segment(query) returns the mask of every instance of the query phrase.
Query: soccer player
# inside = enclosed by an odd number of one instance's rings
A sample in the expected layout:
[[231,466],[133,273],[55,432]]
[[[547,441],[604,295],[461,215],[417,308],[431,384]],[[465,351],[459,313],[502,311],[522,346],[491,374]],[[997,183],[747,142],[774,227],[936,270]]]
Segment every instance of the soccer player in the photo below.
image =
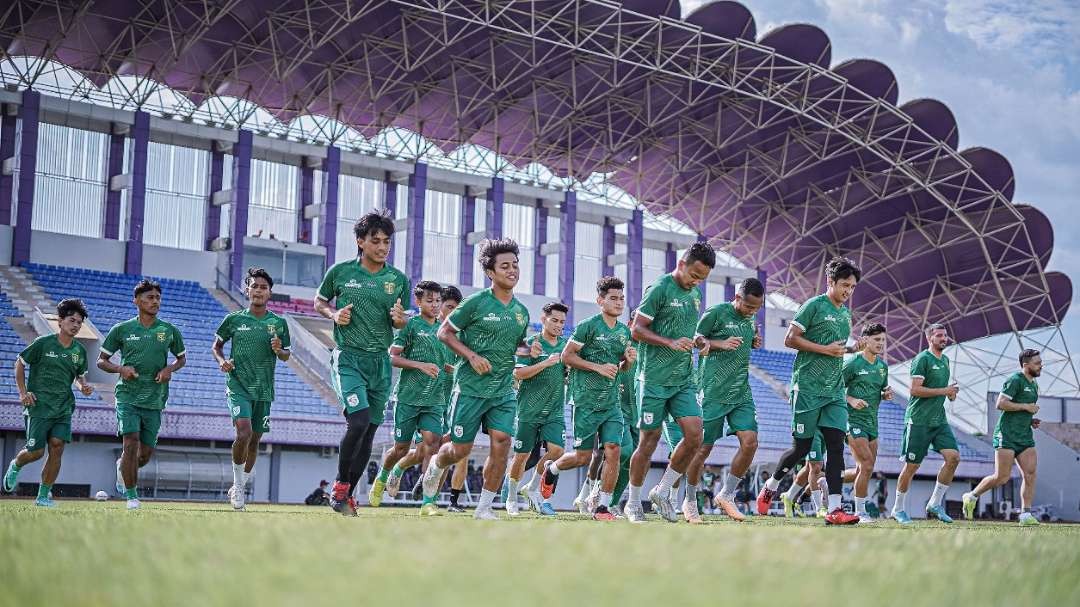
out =
[[[138,311],[137,316],[112,327],[101,346],[97,367],[103,371],[120,375],[115,388],[118,435],[122,436],[123,448],[121,457],[117,464],[117,490],[127,498],[127,509],[138,509],[140,505],[137,490],[138,469],[146,465],[152,457],[161,423],[161,413],[167,404],[170,378],[186,364],[186,351],[181,334],[175,326],[158,318],[162,297],[161,284],[144,278],[133,289],[133,302]],[[113,363],[110,359],[118,351],[121,356],[120,364]],[[174,358],[173,364],[167,363],[170,352]]]
[[[438,449],[431,451],[413,448],[405,457],[398,461],[391,470],[386,483],[386,493],[392,498],[396,498],[400,489],[400,482],[404,471],[414,465],[421,464],[421,471],[426,470],[428,463]],[[454,356],[447,351],[448,361],[440,375],[440,385],[443,396],[442,414],[443,418],[441,443],[449,442],[447,414],[450,397],[453,388]],[[441,304],[438,319],[439,323],[443,322],[460,303],[463,298],[461,292],[457,287],[450,285],[443,288],[441,292]],[[414,499],[419,499],[416,495],[420,493],[420,482],[418,478],[417,486],[413,488]],[[422,438],[416,442],[422,442]]]
[[794,364],[791,392],[793,412],[793,445],[780,459],[772,476],[766,481],[757,498],[758,514],[765,515],[777,493],[779,482],[809,453],[815,434],[820,431],[823,438],[826,454],[825,472],[829,490],[826,524],[857,524],[858,517],[845,513],[841,506],[844,441],[847,425],[847,409],[842,372],[844,354],[853,350],[845,346],[851,331],[851,314],[846,304],[861,276],[861,270],[850,260],[837,256],[826,265],[827,291],[806,301],[793,318],[785,339],[785,345],[798,351]]
[[513,291],[519,279],[518,246],[512,239],[486,240],[480,248],[479,263],[493,286],[468,296],[440,327],[439,338],[462,359],[456,371],[454,392],[451,401],[450,430],[451,442],[442,446],[423,477],[424,502],[420,514],[437,514],[435,499],[444,469],[467,458],[482,423],[488,430],[491,445],[487,464],[484,468],[484,484],[474,518],[482,520],[498,520],[491,505],[503,482],[516,410],[516,399],[512,387],[512,377],[517,349],[524,341],[529,323],[528,309],[515,298]]
[[801,499],[807,487],[817,487],[809,492],[813,510],[818,517],[825,517],[828,513],[822,496],[828,491],[825,477],[821,474],[824,460],[824,439],[819,431],[814,438],[805,461],[798,469],[789,490],[780,495],[785,517],[802,516]]
[[860,518],[860,523],[874,522],[874,518],[868,515],[865,508],[871,476],[874,470],[878,448],[878,414],[880,402],[892,398],[892,392],[888,385],[888,366],[882,358],[886,342],[886,328],[881,323],[871,323],[864,326],[861,332],[861,351],[845,363],[843,371],[848,409],[847,442],[856,460],[854,488],[855,515]]
[[[561,356],[567,341],[563,336],[569,307],[557,302],[549,302],[542,308],[541,321],[542,331],[526,340],[528,351],[526,356],[519,353],[513,375],[520,383],[517,396],[518,403],[513,440],[514,459],[510,469],[506,508],[511,517],[518,513],[517,499],[518,485],[533,451],[541,440],[546,443],[545,453],[535,465],[539,477],[549,461],[557,460],[564,455],[563,445],[565,430],[564,407],[565,403],[566,371]],[[529,485],[526,494],[534,510],[541,515],[554,515],[554,510],[547,498],[542,496],[539,488]]]
[[369,491],[368,497],[371,507],[380,507],[383,493],[391,470],[408,452],[417,430],[421,437],[417,449],[422,460],[425,452],[435,452],[439,447],[443,431],[445,402],[442,389],[442,377],[446,372],[444,368],[450,358],[448,351],[437,336],[442,287],[436,282],[425,280],[417,283],[413,293],[419,314],[412,317],[394,338],[390,351],[392,366],[402,369],[395,391],[394,430],[395,444],[386,453],[377,477]]
[[[71,388],[74,381],[82,394],[89,396],[94,390],[86,381],[87,355],[85,347],[74,339],[88,315],[80,299],[64,299],[57,306],[58,333],[38,337],[18,355],[14,365],[15,381],[24,410],[26,441],[24,447],[9,464],[2,482],[4,492],[11,493],[15,490],[20,469],[27,464],[40,459],[48,447],[48,456],[41,472],[41,480],[35,505],[43,507],[55,507],[50,492],[60,470],[65,444],[71,440],[71,419],[75,406],[75,399]],[[27,384],[25,370],[28,365],[30,370]]]
[[973,519],[979,496],[1009,481],[1012,465],[1016,463],[1022,474],[1021,494],[1022,512],[1019,518],[1019,524],[1025,526],[1041,524],[1031,511],[1035,491],[1037,456],[1032,429],[1039,427],[1040,419],[1032,417],[1039,412],[1037,380],[1041,373],[1042,363],[1039,350],[1025,349],[1019,356],[1021,370],[1007,378],[997,400],[996,407],[1001,412],[993,436],[993,445],[995,449],[995,473],[982,479],[973,491],[963,494],[963,507],[965,519]]
[[929,346],[912,360],[910,398],[905,415],[905,430],[901,446],[901,458],[905,463],[898,478],[892,515],[901,525],[913,522],[906,511],[907,492],[913,478],[930,448],[938,452],[945,460],[938,474],[934,489],[926,508],[927,514],[944,523],[953,523],[942,504],[960,459],[957,441],[948,423],[944,406],[945,399],[956,400],[959,386],[950,383],[950,361],[943,351],[950,339],[944,325],[933,323],[925,330]]
[[562,354],[563,363],[571,369],[570,388],[573,415],[575,452],[566,454],[547,465],[541,485],[541,493],[546,499],[552,495],[556,478],[561,472],[589,464],[594,448],[598,442],[604,449],[604,463],[600,480],[599,502],[593,513],[594,520],[611,521],[616,517],[610,512],[612,497],[619,473],[620,447],[623,441],[624,421],[619,401],[618,372],[632,367],[637,355],[630,343],[630,329],[617,318],[622,315],[625,304],[624,282],[613,276],[605,276],[597,281],[597,305],[602,311],[577,325]]
[[[235,510],[244,510],[246,490],[253,472],[262,435],[270,431],[270,410],[274,395],[274,376],[277,361],[287,361],[290,356],[291,342],[287,322],[266,307],[274,285],[271,276],[263,268],[248,268],[244,282],[249,304],[248,308],[230,313],[223,319],[216,332],[212,353],[221,371],[227,374],[226,391],[230,413],[236,433],[232,447],[233,477],[234,482],[229,491],[230,502]],[[224,353],[225,343],[232,341],[229,358]]]
[[640,499],[641,490],[660,436],[660,428],[669,413],[677,422],[685,435],[672,452],[670,462],[659,483],[649,492],[649,499],[665,520],[676,523],[677,517],[668,497],[674,481],[683,475],[702,441],[701,406],[697,403],[691,351],[696,347],[703,356],[708,354],[710,344],[704,337],[695,335],[701,299],[700,284],[705,281],[715,264],[715,252],[708,243],[699,242],[690,246],[672,273],[661,276],[648,290],[636,314],[633,332],[634,340],[644,343],[639,366],[640,442],[632,457],[626,518],[631,522],[644,522],[644,515]]
[[333,510],[347,516],[356,516],[356,501],[353,494],[370,458],[372,441],[379,425],[383,421],[390,390],[391,372],[388,350],[392,342],[394,329],[402,329],[408,321],[401,301],[407,301],[411,291],[409,280],[404,274],[387,263],[394,231],[394,222],[385,212],[374,211],[363,216],[353,225],[359,257],[337,263],[328,270],[319,288],[314,308],[317,313],[334,321],[335,348],[331,356],[331,383],[337,394],[347,425],[340,447],[337,477],[331,492]]
[[[740,446],[730,465],[730,472],[714,502],[731,520],[740,521],[746,519],[734,503],[735,490],[752,463],[758,445],[756,409],[749,383],[749,360],[751,348],[762,347],[754,318],[764,301],[764,285],[756,278],[746,278],[738,287],[733,301],[721,303],[709,308],[698,323],[696,332],[711,342],[708,354],[699,360],[699,398],[703,411],[703,442],[693,459],[687,473],[688,494],[700,480],[705,461],[717,440],[726,435],[736,435]],[[686,499],[683,506],[684,518],[690,523],[701,522],[696,500]]]

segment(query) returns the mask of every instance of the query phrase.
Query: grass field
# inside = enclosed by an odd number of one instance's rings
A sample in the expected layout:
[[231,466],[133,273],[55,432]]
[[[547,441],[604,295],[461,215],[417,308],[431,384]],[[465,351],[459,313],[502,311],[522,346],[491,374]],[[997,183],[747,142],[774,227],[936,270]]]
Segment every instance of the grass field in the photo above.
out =
[[756,519],[741,525],[718,519],[699,527],[653,521],[636,527],[623,521],[603,524],[570,514],[551,521],[526,514],[514,520],[482,523],[460,514],[421,519],[413,509],[362,509],[360,518],[344,518],[324,508],[253,505],[239,514],[223,504],[145,503],[142,511],[127,512],[118,500],[105,503],[64,501],[54,510],[36,509],[29,500],[0,500],[0,604],[7,605],[370,605],[386,604],[479,605],[660,605],[668,607],[706,604],[875,605],[1080,605],[1080,525],[1050,525],[1024,530],[1014,524],[917,522],[911,529],[886,523],[870,528],[827,528],[813,520]]

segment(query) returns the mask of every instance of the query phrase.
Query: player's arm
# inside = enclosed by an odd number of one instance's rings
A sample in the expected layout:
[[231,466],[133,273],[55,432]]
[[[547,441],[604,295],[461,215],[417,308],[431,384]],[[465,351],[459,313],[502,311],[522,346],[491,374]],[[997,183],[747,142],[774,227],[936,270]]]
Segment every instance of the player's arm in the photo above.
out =
[[829,344],[818,344],[808,339],[804,335],[804,329],[800,326],[792,322],[789,326],[784,342],[785,346],[799,351],[813,353],[828,356],[841,357],[846,353],[847,349],[842,342],[836,342]]
[[651,323],[653,319],[645,314],[644,311],[638,311],[632,332],[632,337],[636,341],[656,346],[665,347],[674,350],[685,352],[690,352],[694,347],[694,340],[689,338],[683,337],[676,339],[671,339],[663,336],[655,332],[651,329]]
[[271,348],[273,352],[278,360],[284,362],[288,361],[291,356],[291,339],[287,323],[283,325],[283,329],[281,334],[275,333],[271,340]]
[[456,354],[464,360],[479,374],[485,374],[491,370],[491,365],[489,361],[472,350],[459,339],[458,334],[458,329],[448,319],[443,322],[438,331],[437,336],[452,352]]
[[541,373],[546,369],[560,362],[560,357],[557,353],[552,355],[534,364],[528,365],[518,365],[513,371],[513,376],[515,380],[522,381],[530,379]]
[[917,398],[933,398],[943,396],[954,398],[958,391],[958,386],[954,384],[943,388],[929,388],[924,386],[924,377],[912,375],[910,395]]
[[581,357],[579,353],[584,344],[570,339],[564,348],[562,355],[562,361],[566,366],[571,368],[595,373],[603,376],[609,379],[614,379],[617,374],[619,369],[619,365],[611,364],[599,364],[588,361]]
[[36,396],[32,393],[27,391],[25,381],[25,364],[21,356],[16,358],[14,366],[14,372],[16,384],[21,403],[27,407],[32,406],[36,401]]
[[999,394],[996,403],[996,408],[1003,412],[1029,412],[1033,414],[1038,412],[1039,409],[1036,403],[1025,404],[1017,403],[1012,400],[1017,395],[1013,394],[1018,391],[1013,382],[1007,382],[1002,390]]
[[432,377],[437,377],[440,371],[439,365],[410,359],[403,354],[404,350],[404,346],[398,345],[392,345],[389,351],[392,366],[398,368],[416,370],[424,373]]
[[220,370],[226,373],[231,372],[235,367],[233,361],[225,356],[223,349],[226,341],[219,335],[214,337],[215,339],[211,351],[214,358],[218,365]]

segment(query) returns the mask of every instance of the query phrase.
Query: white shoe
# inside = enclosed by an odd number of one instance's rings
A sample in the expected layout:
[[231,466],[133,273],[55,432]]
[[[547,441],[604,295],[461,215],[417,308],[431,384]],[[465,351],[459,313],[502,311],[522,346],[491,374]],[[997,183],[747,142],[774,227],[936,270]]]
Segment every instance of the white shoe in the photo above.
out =
[[599,504],[599,493],[594,493],[589,495],[589,496],[585,501],[586,512],[590,514],[595,512]]
[[660,515],[663,519],[669,522],[677,522],[677,516],[672,505],[667,496],[661,494],[658,487],[653,487],[649,493],[649,498],[653,507]]
[[392,499],[396,499],[400,490],[400,483],[402,479],[402,476],[397,476],[390,474],[386,482],[385,489],[385,494]]
[[136,498],[132,499],[128,499],[126,505],[126,509],[131,510],[140,509],[141,505],[139,500]]
[[862,525],[865,524],[873,524],[878,522],[877,518],[872,517],[865,513],[860,513],[862,514],[858,514],[859,520],[858,524]]
[[239,489],[234,485],[229,488],[228,494],[230,502],[234,510],[245,510],[245,492]]
[[587,505],[585,500],[580,497],[576,497],[573,501],[573,506],[577,509],[580,514],[589,514],[588,510]]
[[542,496],[538,490],[536,490],[525,493],[525,496],[530,504],[530,508],[536,513],[540,513],[541,511],[543,500]]
[[627,520],[632,523],[645,523],[645,517],[643,509],[639,502],[637,505],[628,503],[624,509],[624,513]]
[[499,520],[499,517],[495,514],[490,506],[481,508],[481,507],[476,508],[473,518],[477,520],[485,520],[492,521]]
[[520,509],[519,505],[517,501],[517,496],[508,496],[505,506],[507,512],[511,517],[515,517],[519,515]]
[[424,496],[435,496],[439,488],[439,482],[441,479],[441,470],[439,474],[434,474],[435,466],[429,465],[422,478],[422,490]]

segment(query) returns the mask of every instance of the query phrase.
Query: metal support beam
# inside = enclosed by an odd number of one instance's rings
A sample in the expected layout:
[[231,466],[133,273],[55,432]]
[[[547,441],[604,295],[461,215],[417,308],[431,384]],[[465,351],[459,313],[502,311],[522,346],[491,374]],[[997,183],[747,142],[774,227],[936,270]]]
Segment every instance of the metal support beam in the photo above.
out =
[[313,243],[314,237],[312,230],[312,219],[307,216],[307,208],[314,204],[314,192],[315,168],[305,160],[300,166],[299,202],[298,209],[296,241],[302,243]]
[[462,198],[462,208],[461,213],[462,219],[459,252],[459,287],[471,286],[473,282],[474,245],[469,240],[469,235],[475,228],[475,216],[476,198],[468,190]]
[[143,243],[148,157],[150,137],[150,114],[140,111],[135,114],[134,126],[132,130],[133,141],[131,171],[131,191],[129,199],[128,228],[128,236],[125,246],[125,261],[124,270],[126,274],[142,275]]
[[[424,239],[424,229],[427,183],[427,167],[425,163],[417,162],[408,180],[409,190],[407,212],[406,254],[408,268],[406,272],[414,286],[423,279]],[[410,308],[412,303],[404,300],[403,306]]]
[[[106,189],[104,237],[108,239],[117,240],[120,236],[121,205],[123,190],[110,187]],[[107,163],[107,181],[111,184],[115,178],[125,173],[124,161],[126,138],[124,134],[114,133],[109,136],[109,143]]]
[[233,149],[234,159],[232,177],[232,189],[234,193],[234,199],[231,206],[232,218],[231,229],[230,280],[232,287],[241,284],[244,271],[244,240],[248,230],[248,210],[250,199],[250,185],[253,135],[251,131],[241,129],[238,133],[238,139]]
[[631,221],[628,225],[628,242],[627,249],[628,253],[627,274],[627,300],[630,310],[635,310],[640,304],[643,291],[643,277],[642,270],[644,242],[644,216],[642,209],[634,209]]
[[384,177],[384,195],[383,206],[392,218],[396,218],[397,204],[397,187],[398,183],[391,171],[386,171]]
[[541,200],[537,200],[535,211],[533,241],[536,253],[533,268],[534,272],[533,277],[532,294],[541,296],[546,295],[546,259],[541,250],[542,245],[547,244],[547,229],[548,209],[543,205]]
[[615,271],[610,259],[615,253],[615,224],[609,219],[605,219],[602,229],[602,240],[601,263],[600,271],[602,276],[610,276],[614,275]]
[[320,241],[326,250],[326,263],[327,269],[336,262],[336,240],[338,216],[338,207],[341,155],[340,147],[329,146],[323,163],[324,183],[322,190],[323,197],[322,206],[324,213],[320,218],[320,226],[322,233]]
[[19,118],[22,127],[19,154],[19,170],[18,190],[14,220],[15,224],[12,246],[12,264],[16,265],[29,262],[32,236],[32,223],[39,124],[41,95],[35,91],[27,90],[22,93],[22,103],[19,107]]
[[567,326],[574,326],[574,268],[576,249],[576,225],[577,203],[576,192],[567,190],[561,208],[559,264],[559,299],[570,308],[567,317]]
[[[7,163],[9,159],[14,158],[17,152],[15,147],[18,116],[4,111],[0,115],[0,163]],[[14,176],[6,171],[0,171],[0,225],[11,225]]]
[[210,158],[209,193],[207,197],[205,231],[206,250],[211,250],[211,243],[220,236],[221,212],[221,206],[214,203],[214,195],[220,191],[223,185],[225,153],[215,148],[209,152]]

